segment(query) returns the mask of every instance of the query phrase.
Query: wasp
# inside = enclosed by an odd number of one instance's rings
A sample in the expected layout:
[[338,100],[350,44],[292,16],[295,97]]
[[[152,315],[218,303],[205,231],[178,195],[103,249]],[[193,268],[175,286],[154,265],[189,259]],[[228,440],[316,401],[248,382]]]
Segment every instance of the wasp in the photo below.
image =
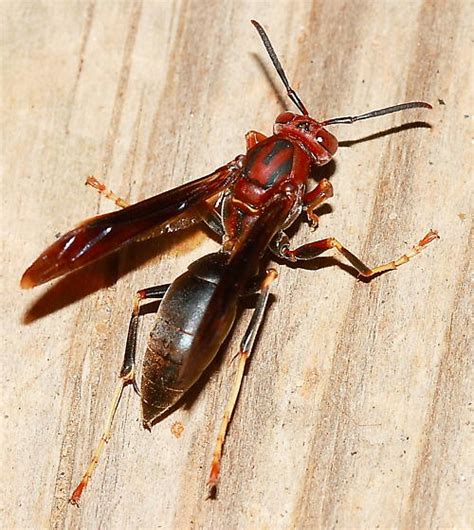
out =
[[[86,220],[64,235],[44,251],[26,271],[21,280],[21,288],[31,288],[80,268],[188,213],[198,211],[201,218],[223,243],[220,251],[205,256],[192,263],[185,272],[171,283],[139,290],[135,295],[123,363],[106,426],[86,472],[71,496],[71,502],[77,504],[111,435],[112,423],[124,388],[131,383],[141,397],[143,426],[148,429],[170,411],[199,378],[217,354],[233,326],[240,300],[248,295],[257,295],[254,311],[241,343],[235,378],[216,441],[208,484],[211,497],[215,494],[219,478],[224,441],[238,397],[247,362],[250,356],[268,304],[271,283],[277,276],[275,269],[261,270],[264,257],[268,249],[282,261],[295,262],[313,259],[329,249],[335,249],[366,279],[404,265],[439,235],[432,229],[409,251],[399,258],[373,268],[367,266],[335,238],[322,239],[292,249],[285,231],[304,214],[314,228],[318,225],[317,207],[333,196],[332,184],[324,177],[312,190],[308,186],[312,170],[331,161],[338,149],[338,140],[326,127],[337,124],[345,124],[415,108],[432,109],[430,104],[420,101],[409,102],[353,116],[345,116],[319,121],[312,119],[297,93],[293,90],[265,31],[259,23],[252,21],[290,98],[300,113],[283,112],[276,119],[271,137],[252,130],[246,134],[246,152],[208,175],[132,205],[117,197],[96,179],[90,178],[89,183],[123,209]],[[136,380],[136,346],[141,303],[151,299],[158,300],[159,306],[142,365],[140,387]]]

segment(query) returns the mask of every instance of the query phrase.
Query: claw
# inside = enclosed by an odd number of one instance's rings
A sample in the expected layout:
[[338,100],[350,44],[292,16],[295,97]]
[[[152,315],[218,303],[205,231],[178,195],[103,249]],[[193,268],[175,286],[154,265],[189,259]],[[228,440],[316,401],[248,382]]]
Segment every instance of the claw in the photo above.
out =
[[131,382],[132,385],[134,390],[139,397],[141,397],[141,393],[137,382],[135,377],[134,376]]

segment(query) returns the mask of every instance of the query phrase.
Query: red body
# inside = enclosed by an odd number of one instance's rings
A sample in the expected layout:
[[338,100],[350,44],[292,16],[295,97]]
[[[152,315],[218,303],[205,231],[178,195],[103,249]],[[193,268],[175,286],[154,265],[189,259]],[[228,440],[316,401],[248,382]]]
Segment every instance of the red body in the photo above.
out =
[[247,137],[247,154],[241,156],[207,176],[118,211],[95,217],[85,221],[64,235],[44,251],[22,276],[21,286],[27,289],[77,269],[121,247],[126,243],[151,231],[162,224],[221,192],[225,193],[223,204],[222,217],[226,235],[223,245],[225,251],[231,251],[259,216],[263,208],[272,198],[281,193],[292,198],[293,206],[283,225],[275,228],[277,233],[296,219],[303,208],[311,205],[315,198],[313,192],[306,193],[311,164],[322,165],[330,161],[337,148],[337,140],[316,121],[308,117],[285,112],[278,117],[274,127],[275,134],[267,138],[258,133],[250,133]]
[[240,177],[227,192],[224,200],[222,215],[226,232],[225,249],[229,250],[233,248],[240,236],[258,217],[262,208],[279,192],[293,195],[294,203],[289,215],[281,229],[289,225],[298,217],[304,206],[309,205],[314,198],[312,194],[306,192],[311,165],[322,165],[330,161],[337,149],[337,140],[316,121],[306,116],[300,116],[286,111],[278,117],[274,127],[274,135],[254,144],[250,143],[245,162]]
[[[411,108],[432,108],[425,102],[411,102],[355,116],[345,116],[320,122],[309,117],[305,106],[290,85],[264,30],[257,22],[253,22],[290,97],[302,114],[287,112],[278,115],[271,137],[252,131],[247,134],[247,152],[209,175],[115,212],[91,218],[65,234],[43,252],[22,276],[22,288],[30,288],[82,267],[116,250],[132,240],[143,237],[188,211],[193,213],[204,211],[203,218],[223,238],[221,251],[197,261],[171,285],[151,287],[138,292],[131,319],[120,383],[110,413],[111,422],[124,385],[134,383],[135,352],[140,300],[155,297],[164,288],[155,326],[150,337],[142,371],[142,404],[144,424],[148,427],[172,407],[197,379],[215,356],[233,326],[239,298],[248,294],[249,288],[259,277],[260,262],[269,246],[279,256],[291,261],[311,259],[330,248],[338,249],[363,277],[370,277],[405,263],[438,235],[431,231],[405,256],[371,270],[333,238],[313,242],[291,251],[284,229],[293,223],[304,209],[313,226],[319,221],[313,211],[332,195],[332,185],[324,178],[311,191],[307,189],[312,166],[320,166],[329,162],[337,151],[337,139],[323,127],[339,123],[348,123]],[[236,401],[245,364],[262,321],[269,293],[268,286],[273,276],[267,270],[267,278],[259,283],[259,300],[241,345],[239,377],[226,411],[216,445],[209,483],[213,488],[217,483],[224,436]],[[77,503],[91,475],[110,432],[109,424],[82,480],[71,496],[71,502]],[[221,212],[215,212],[214,203],[221,206]],[[122,206],[126,202],[119,199],[117,204]]]

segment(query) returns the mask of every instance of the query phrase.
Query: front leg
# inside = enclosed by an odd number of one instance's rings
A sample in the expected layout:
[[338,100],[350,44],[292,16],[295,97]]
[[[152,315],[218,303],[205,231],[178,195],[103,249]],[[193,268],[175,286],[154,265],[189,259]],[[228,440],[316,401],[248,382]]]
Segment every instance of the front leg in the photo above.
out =
[[378,274],[395,269],[409,261],[433,240],[439,237],[436,231],[430,230],[411,250],[397,259],[388,262],[370,269],[356,256],[346,248],[335,238],[330,238],[324,239],[303,245],[293,250],[289,249],[289,241],[287,236],[282,232],[275,241],[272,248],[273,252],[282,258],[291,262],[312,260],[327,250],[334,248],[343,255],[358,272],[361,277],[370,278]]
[[247,132],[245,136],[246,140],[246,143],[247,151],[254,147],[256,145],[261,142],[267,138],[264,134],[252,130],[252,131]]
[[319,217],[314,212],[320,205],[333,196],[333,188],[330,182],[324,177],[313,190],[304,195],[303,200],[307,216],[313,230],[319,225]]

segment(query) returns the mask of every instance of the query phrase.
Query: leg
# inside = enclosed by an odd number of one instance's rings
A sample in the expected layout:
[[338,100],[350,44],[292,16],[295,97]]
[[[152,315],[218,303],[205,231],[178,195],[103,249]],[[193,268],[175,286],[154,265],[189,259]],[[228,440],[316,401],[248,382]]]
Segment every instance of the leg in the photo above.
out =
[[261,291],[255,309],[248,327],[240,346],[239,360],[235,377],[230,396],[225,409],[215,446],[209,479],[208,478],[209,497],[213,497],[215,494],[219,478],[221,457],[227,431],[238,397],[244,375],[246,363],[251,354],[256,337],[262,323],[269,296],[269,287],[272,281],[276,278],[277,274],[275,270],[270,269],[267,273],[261,285]]
[[136,392],[139,393],[135,378],[135,361],[138,326],[140,307],[140,302],[149,299],[156,299],[161,301],[171,284],[160,285],[140,290],[136,293],[133,306],[132,315],[130,321],[125,350],[124,359],[120,374],[120,378],[125,381],[125,384],[132,383]]
[[276,242],[274,251],[278,253],[279,256],[292,262],[303,260],[310,260],[316,257],[326,250],[334,248],[344,256],[359,273],[363,278],[370,278],[378,274],[395,269],[409,261],[434,239],[439,238],[437,232],[430,230],[411,250],[399,258],[373,268],[369,268],[358,258],[347,249],[335,238],[329,238],[314,242],[301,246],[294,250],[289,250],[289,243],[287,235],[282,233]]
[[311,228],[314,229],[319,225],[319,217],[313,211],[327,200],[333,196],[333,188],[330,182],[326,179],[322,179],[314,189],[306,194],[303,198],[308,219],[311,224]]
[[121,198],[116,195],[101,182],[93,176],[88,176],[86,180],[86,184],[96,189],[99,193],[103,195],[107,198],[111,200],[118,206],[122,208],[126,208],[129,204],[128,202]]
[[[202,219],[209,228],[221,238],[224,236],[224,231],[221,218],[219,214],[214,207],[205,201],[197,207],[197,208]],[[94,176],[88,176],[86,180],[86,184],[96,189],[100,194],[113,201],[118,207],[125,208],[131,205],[128,202],[118,196],[109,189]]]
[[246,144],[247,150],[251,149],[253,147],[258,143],[261,142],[267,138],[266,136],[261,133],[252,130],[252,131],[247,132],[245,136],[246,140]]
[[225,234],[222,219],[220,215],[215,206],[210,204],[206,201],[204,201],[196,207],[203,222],[222,240]]
[[135,297],[126,345],[123,364],[120,373],[120,378],[115,390],[111,403],[107,419],[103,433],[95,450],[89,465],[82,479],[73,492],[69,500],[73,504],[78,505],[82,493],[89,481],[98,463],[100,457],[104,449],[110,438],[113,421],[125,387],[131,383],[137,391],[135,379],[135,358],[140,301],[147,299],[154,298],[161,300],[170,285],[164,285],[149,288],[138,291]]

